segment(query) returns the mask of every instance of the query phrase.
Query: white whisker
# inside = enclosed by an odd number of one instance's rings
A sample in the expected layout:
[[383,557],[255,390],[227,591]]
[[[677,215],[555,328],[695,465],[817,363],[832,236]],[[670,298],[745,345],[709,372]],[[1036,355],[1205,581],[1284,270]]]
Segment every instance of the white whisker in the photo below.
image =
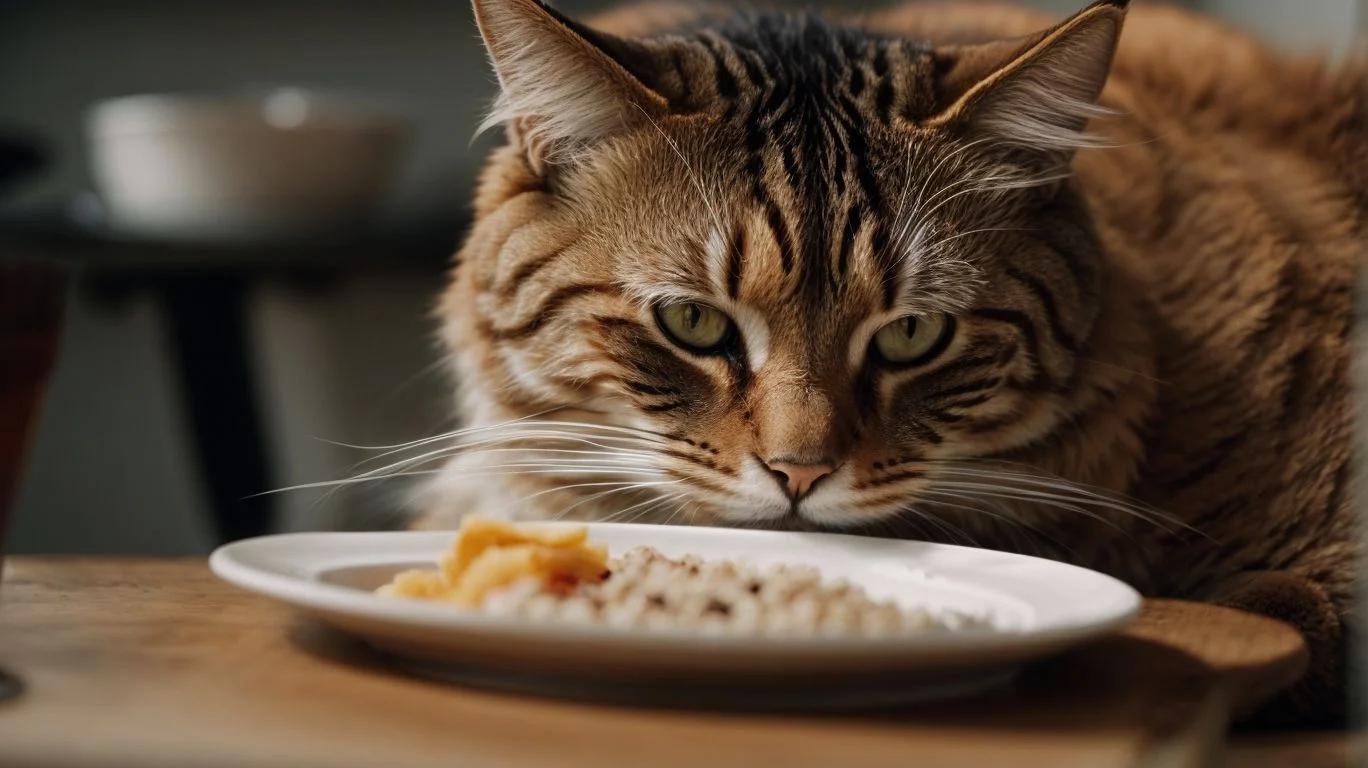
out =
[[566,508],[557,514],[555,519],[563,518],[575,509],[584,504],[593,502],[612,494],[624,491],[634,491],[649,487],[655,487],[661,485],[673,485],[682,481],[674,480],[676,481],[664,481],[630,485],[620,489],[614,489],[590,495]]
[[674,139],[667,135],[655,119],[650,116],[640,105],[633,102],[633,106],[637,108],[667,143],[672,151],[685,167],[686,173],[690,181],[700,195],[701,200],[709,212],[718,233],[723,233],[727,231],[718,212],[703,186],[700,179],[679,148]]
[[[608,446],[596,440],[558,431],[546,430],[528,430],[483,439],[478,441],[455,444],[431,451],[362,473],[356,477],[374,476],[399,468],[417,466],[427,462],[448,458],[460,454],[472,454],[484,452],[472,450],[487,445],[494,445],[536,440],[552,440],[594,446],[606,453],[611,452],[621,455],[635,455],[645,458],[653,455],[654,452]],[[509,450],[539,451],[547,449],[534,445]]]
[[[458,477],[490,477],[527,475],[564,476],[591,474],[602,474],[623,476],[635,473],[644,475],[659,476],[658,473],[649,473],[643,470],[623,467],[574,467],[544,466],[536,464],[511,464],[504,465],[480,466],[474,471],[453,473]],[[378,482],[395,478],[444,474],[454,474],[448,469],[400,471],[385,476],[350,478],[301,484],[265,491],[246,497],[251,498],[310,489],[355,485]],[[517,467],[519,471],[501,471],[508,467]]]
[[391,453],[444,440],[527,422],[557,411],[575,407],[585,401],[581,400],[571,405],[558,405],[537,412],[496,424],[460,429],[400,444],[373,446],[352,444],[320,438],[314,438],[330,444],[360,450],[377,450],[390,452],[373,458],[380,458]]
[[1061,495],[994,485],[987,483],[953,482],[937,481],[936,486],[944,489],[971,492],[979,495],[1028,502],[1034,502],[1049,507],[1071,511],[1097,521],[1129,537],[1130,533],[1114,521],[1104,516],[1077,504],[1079,500],[1073,497]]
[[[957,502],[965,502],[982,504],[993,502],[995,499],[972,496],[953,492],[927,489],[918,493],[919,497],[928,499],[932,506],[954,509],[978,515],[986,515],[998,521],[1014,526],[1014,530],[1023,530],[1029,535],[1045,540],[1077,559],[1077,554],[1073,549],[1036,527],[1003,511],[992,511],[981,506],[971,506]],[[954,502],[945,500],[954,498]]]
[[1032,487],[1024,490],[1042,489],[1046,492],[1062,495],[1072,502],[1086,504],[1115,511],[1137,518],[1161,528],[1166,524],[1182,528],[1200,535],[1199,531],[1176,518],[1136,501],[1091,488],[1060,478],[1024,472],[986,468],[974,466],[936,465],[936,471],[942,475],[1002,483],[1017,483]]
[[[963,156],[972,148],[989,142],[991,139],[981,138],[958,147],[941,158],[926,176],[914,202],[913,209],[894,240],[894,244],[900,248],[906,245],[906,236],[915,222],[919,227],[924,221],[924,195],[943,166],[952,160]],[[946,191],[942,189],[933,194],[932,202]]]
[[632,491],[657,485],[667,484],[671,481],[624,481],[618,482],[610,481],[553,486],[552,488],[543,489],[516,499],[500,508],[500,512],[504,511],[513,506],[521,506],[534,499],[548,494],[586,488],[596,488],[610,487],[617,491]]

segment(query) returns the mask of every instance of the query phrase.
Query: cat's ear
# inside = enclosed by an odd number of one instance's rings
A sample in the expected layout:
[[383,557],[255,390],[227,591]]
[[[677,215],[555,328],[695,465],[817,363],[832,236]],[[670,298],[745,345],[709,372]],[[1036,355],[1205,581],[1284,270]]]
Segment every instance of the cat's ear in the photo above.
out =
[[944,48],[937,50],[939,103],[943,105],[928,125],[962,129],[1011,147],[1044,153],[1056,158],[1067,157],[1076,149],[1094,145],[1094,139],[1083,132],[1090,119],[1107,113],[1097,103],[1109,74],[1128,4],[1127,0],[1105,0],[1095,3],[1049,30],[1023,39]]
[[593,30],[571,20],[537,0],[473,0],[475,17],[501,87],[501,94],[481,129],[503,124],[522,147],[535,168],[572,154],[578,149],[668,113],[668,101],[627,67],[632,57],[650,58],[646,50],[638,51],[634,43]]

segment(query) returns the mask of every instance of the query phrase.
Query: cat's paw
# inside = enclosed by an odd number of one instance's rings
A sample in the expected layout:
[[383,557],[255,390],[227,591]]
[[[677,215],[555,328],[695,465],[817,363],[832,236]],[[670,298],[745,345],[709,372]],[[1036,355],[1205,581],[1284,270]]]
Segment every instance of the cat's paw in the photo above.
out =
[[1320,586],[1296,574],[1278,571],[1256,571],[1238,574],[1220,583],[1206,596],[1209,602],[1262,615],[1282,621],[1294,627],[1304,636],[1309,654],[1309,664],[1306,672],[1297,684],[1254,713],[1236,713],[1244,726],[1327,726],[1342,725],[1346,708],[1346,646],[1340,613]]

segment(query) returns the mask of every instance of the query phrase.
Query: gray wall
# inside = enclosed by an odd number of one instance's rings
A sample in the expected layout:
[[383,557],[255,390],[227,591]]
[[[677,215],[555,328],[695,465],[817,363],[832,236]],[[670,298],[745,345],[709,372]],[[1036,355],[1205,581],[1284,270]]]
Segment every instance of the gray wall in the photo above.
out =
[[1263,36],[1295,49],[1318,49],[1328,46],[1337,53],[1342,53],[1348,49],[1357,32],[1368,27],[1368,3],[1358,0],[1314,0],[1310,2],[1294,2],[1287,0],[1199,0],[1197,5],[1213,13],[1231,20]]
[[[244,82],[281,82],[361,88],[397,95],[422,116],[424,124],[391,215],[419,217],[464,206],[480,149],[466,147],[490,83],[464,0],[298,0],[264,3],[45,0],[0,5],[0,121],[39,128],[56,137],[63,161],[53,179],[27,190],[21,203],[38,204],[62,198],[87,185],[80,130],[81,109],[95,98],[129,92],[232,87]],[[71,307],[64,348],[20,499],[13,548],[22,551],[190,553],[209,546],[202,496],[169,363],[160,313],[144,298],[121,310],[104,309],[77,295]],[[271,448],[282,486],[340,477],[359,454],[316,439],[379,444],[417,438],[444,427],[448,396],[434,362],[426,314],[442,277],[437,271],[389,263],[379,254],[373,266],[321,295],[302,294],[280,284],[261,284],[252,301],[261,392],[267,404]],[[1294,46],[1343,46],[1368,14],[1352,0],[1209,0],[1211,8]],[[352,494],[318,507],[314,492],[285,496],[286,528],[324,527],[387,507],[393,496]],[[1040,0],[1060,13],[1082,6],[1083,0]]]

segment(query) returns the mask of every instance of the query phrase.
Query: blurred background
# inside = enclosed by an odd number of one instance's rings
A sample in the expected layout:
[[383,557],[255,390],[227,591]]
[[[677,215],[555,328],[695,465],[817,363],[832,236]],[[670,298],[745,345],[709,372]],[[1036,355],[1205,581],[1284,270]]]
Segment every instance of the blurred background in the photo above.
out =
[[[244,500],[252,492],[342,478],[365,453],[336,443],[383,445],[416,439],[451,427],[451,391],[438,361],[429,312],[465,224],[472,183],[489,140],[470,141],[493,86],[465,0],[289,0],[258,2],[143,0],[0,0],[0,147],[29,172],[0,190],[0,257],[34,255],[62,261],[73,269],[60,351],[20,491],[9,543],[10,552],[201,555],[225,538],[279,530],[372,527],[388,524],[404,497],[396,488],[353,489],[326,497],[322,488]],[[1190,3],[1292,49],[1343,51],[1368,23],[1368,0],[1194,0]],[[122,101],[91,107],[113,97],[151,93],[236,95],[278,128],[295,128],[296,145],[264,146],[237,112],[197,102]],[[195,145],[153,146],[139,139],[167,126],[204,126],[206,120],[235,148],[197,166]],[[222,177],[238,197],[210,201],[184,193],[198,180],[148,171],[167,156],[182,173]],[[276,157],[272,174],[243,178],[237,152]],[[314,227],[284,223],[265,214],[286,209],[313,215]],[[323,188],[351,192],[311,211],[309,192]],[[1062,15],[1086,0],[1032,2]],[[556,5],[574,15],[602,4],[566,1]]]

